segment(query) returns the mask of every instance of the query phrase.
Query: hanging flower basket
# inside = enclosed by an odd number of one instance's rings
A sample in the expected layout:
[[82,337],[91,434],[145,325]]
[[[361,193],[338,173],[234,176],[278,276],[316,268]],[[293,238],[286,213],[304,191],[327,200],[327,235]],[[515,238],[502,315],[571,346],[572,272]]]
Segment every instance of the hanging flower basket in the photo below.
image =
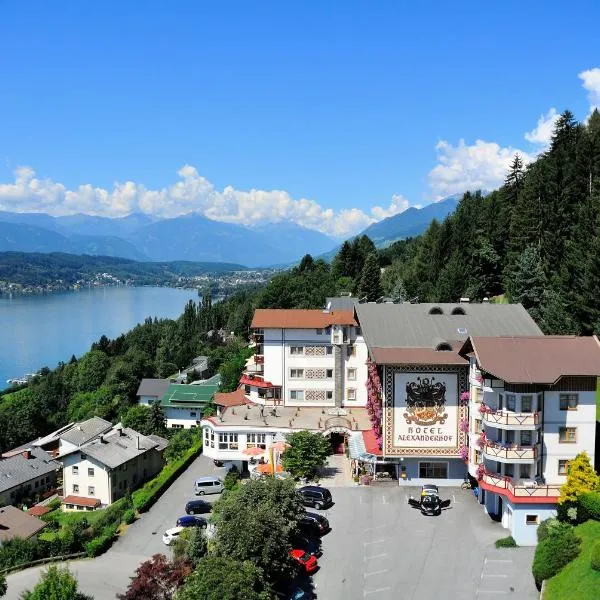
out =
[[467,446],[463,445],[459,448],[459,454],[462,460],[467,461],[468,461],[469,451]]
[[469,423],[467,419],[462,419],[459,424],[459,427],[460,431],[465,433],[469,431]]
[[463,405],[468,403],[470,399],[470,393],[467,391],[463,392],[462,392],[460,396],[460,401]]

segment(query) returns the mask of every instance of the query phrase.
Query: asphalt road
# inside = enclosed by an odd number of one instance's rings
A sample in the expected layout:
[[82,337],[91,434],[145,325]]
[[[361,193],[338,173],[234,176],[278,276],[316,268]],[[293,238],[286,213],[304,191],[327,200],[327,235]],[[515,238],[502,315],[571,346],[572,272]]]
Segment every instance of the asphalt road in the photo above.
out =
[[[211,460],[201,455],[190,466],[172,485],[150,510],[128,528],[107,553],[95,559],[83,559],[68,563],[69,568],[78,578],[81,591],[93,596],[94,600],[114,600],[117,593],[124,592],[138,565],[156,553],[170,554],[170,549],[162,543],[162,534],[165,530],[175,526],[177,518],[185,514],[184,507],[187,500],[194,498],[193,483],[200,476],[214,474],[225,476],[224,468],[215,468]],[[36,567],[12,574],[7,577],[8,587],[6,600],[18,600],[24,590],[33,588],[39,579],[40,573],[44,567]],[[207,495],[202,498],[213,503],[221,495]]]
[[468,490],[443,489],[442,496],[454,500],[450,508],[437,517],[426,517],[406,503],[408,495],[418,496],[419,490],[415,488],[402,488],[390,483],[390,487],[331,488],[335,505],[324,512],[329,520],[333,530],[322,539],[323,555],[319,560],[320,570],[313,576],[318,600],[431,600],[450,599],[454,600],[489,599],[533,600],[539,598],[530,573],[534,548],[498,549],[494,547],[495,539],[507,536],[507,531],[488,518]]

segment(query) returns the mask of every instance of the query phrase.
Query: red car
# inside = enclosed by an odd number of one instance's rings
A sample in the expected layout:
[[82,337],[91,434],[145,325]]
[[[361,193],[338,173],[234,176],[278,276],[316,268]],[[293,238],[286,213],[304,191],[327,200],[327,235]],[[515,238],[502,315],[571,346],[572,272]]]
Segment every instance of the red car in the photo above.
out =
[[311,574],[316,571],[318,567],[318,563],[317,558],[313,555],[303,550],[299,549],[292,549],[289,553],[292,558],[299,563],[303,567],[307,574]]

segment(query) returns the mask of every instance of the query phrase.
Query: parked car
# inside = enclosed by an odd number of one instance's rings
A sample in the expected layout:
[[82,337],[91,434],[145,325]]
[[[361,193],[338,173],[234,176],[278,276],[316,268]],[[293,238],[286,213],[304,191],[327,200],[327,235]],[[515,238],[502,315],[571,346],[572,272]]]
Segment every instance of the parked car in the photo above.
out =
[[317,538],[300,534],[302,535],[296,535],[292,537],[291,543],[293,547],[307,552],[318,558],[322,555],[321,539]]
[[421,497],[429,495],[432,495],[439,496],[439,490],[437,485],[431,484],[423,484],[421,490]]
[[300,549],[292,549],[289,553],[292,558],[300,565],[307,574],[311,574],[315,572],[318,568],[318,562],[316,557],[308,552],[304,550]]
[[180,526],[166,530],[163,535],[162,538],[163,543],[169,546],[178,538],[180,534],[185,528]]
[[181,517],[177,519],[176,526],[179,527],[198,527],[205,528],[207,527],[207,523],[206,519],[199,517],[191,515],[187,515]]
[[185,506],[185,511],[187,515],[194,514],[201,514],[209,512],[212,510],[212,505],[204,500],[200,499],[195,499],[187,502]]
[[310,512],[306,512],[301,518],[298,524],[300,530],[309,534],[310,535],[323,535],[331,529],[327,518],[318,514]]
[[208,476],[206,477],[202,477],[196,480],[194,486],[195,491],[196,495],[215,494],[221,493],[224,488],[223,483],[218,477],[212,476]]
[[437,516],[441,514],[442,509],[449,508],[451,501],[449,500],[441,500],[439,496],[438,489],[435,485],[426,484],[422,486],[420,498],[416,499],[411,497],[408,500],[409,505],[420,510],[423,515],[430,516]]
[[320,486],[307,485],[302,487],[297,490],[302,497],[303,505],[313,507],[319,510],[330,506],[333,504],[332,495],[328,489]]

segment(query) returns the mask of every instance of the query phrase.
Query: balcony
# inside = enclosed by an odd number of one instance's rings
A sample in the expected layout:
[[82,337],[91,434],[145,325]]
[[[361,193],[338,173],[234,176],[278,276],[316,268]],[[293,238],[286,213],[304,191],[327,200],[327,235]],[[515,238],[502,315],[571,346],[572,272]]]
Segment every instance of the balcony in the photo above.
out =
[[528,503],[555,504],[558,500],[560,493],[560,485],[553,485],[541,484],[534,480],[518,480],[485,470],[479,476],[480,486],[485,490],[503,495],[515,503]]
[[523,446],[503,444],[495,441],[486,439],[482,445],[482,450],[486,458],[499,462],[507,463],[530,464],[534,463],[538,456],[539,449],[538,446]]
[[481,418],[486,425],[500,428],[517,429],[534,429],[539,425],[541,418],[541,412],[521,413],[507,411],[503,411],[491,409],[482,403],[480,407]]

